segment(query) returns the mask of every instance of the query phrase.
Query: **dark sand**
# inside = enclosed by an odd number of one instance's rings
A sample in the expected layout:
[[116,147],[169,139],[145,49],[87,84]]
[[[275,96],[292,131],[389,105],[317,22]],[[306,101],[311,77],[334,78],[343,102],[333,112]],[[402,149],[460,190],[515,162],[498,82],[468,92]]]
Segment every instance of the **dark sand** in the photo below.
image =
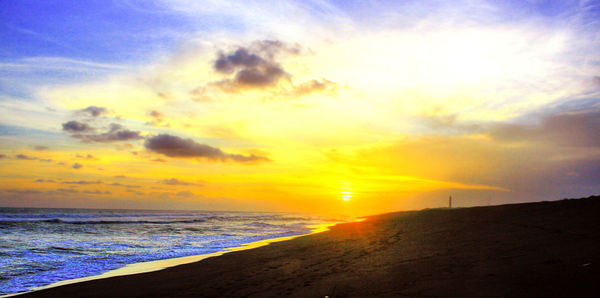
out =
[[429,296],[442,297],[600,297],[600,197],[574,200],[458,209],[435,209],[411,212],[401,212],[370,217],[364,222],[337,225],[330,231],[276,243],[260,248],[237,252],[155,272],[85,282],[29,293],[23,297],[247,297],[349,297]]

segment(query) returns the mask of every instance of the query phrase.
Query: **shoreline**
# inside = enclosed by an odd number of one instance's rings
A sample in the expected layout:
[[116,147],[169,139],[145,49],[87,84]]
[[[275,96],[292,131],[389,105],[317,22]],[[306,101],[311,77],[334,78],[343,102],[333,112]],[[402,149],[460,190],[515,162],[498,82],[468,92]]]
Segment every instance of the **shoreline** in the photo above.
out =
[[83,282],[25,293],[23,297],[242,297],[434,297],[596,297],[600,287],[600,228],[597,221],[600,210],[600,195],[589,198],[455,209],[443,208],[391,213],[369,216],[364,221],[338,224],[321,233],[305,235],[259,247],[231,252],[220,256],[152,272],[119,276]]
[[[181,265],[198,262],[208,258],[224,255],[228,253],[253,249],[260,247],[266,246],[273,243],[285,241],[304,236],[311,235],[328,231],[330,227],[347,222],[332,222],[322,224],[306,226],[311,229],[310,233],[291,236],[272,238],[242,244],[241,246],[231,247],[224,250],[206,254],[195,255],[143,262],[128,264],[120,268],[114,269],[100,274],[72,279],[68,279],[37,287],[22,292],[0,295],[0,298],[12,297],[19,296],[61,286],[75,284],[90,281],[122,276],[154,272]],[[364,220],[364,218],[358,218],[357,220],[349,222],[359,222]]]

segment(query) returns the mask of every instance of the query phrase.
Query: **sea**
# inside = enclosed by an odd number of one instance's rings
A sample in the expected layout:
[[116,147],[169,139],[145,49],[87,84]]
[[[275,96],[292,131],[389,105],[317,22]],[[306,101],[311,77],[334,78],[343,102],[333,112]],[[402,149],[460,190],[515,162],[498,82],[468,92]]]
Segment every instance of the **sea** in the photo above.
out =
[[214,253],[261,240],[307,234],[311,233],[313,226],[341,220],[286,213],[192,211],[112,210],[84,209],[7,208],[0,208],[0,295],[22,292],[66,280],[97,275],[135,263]]

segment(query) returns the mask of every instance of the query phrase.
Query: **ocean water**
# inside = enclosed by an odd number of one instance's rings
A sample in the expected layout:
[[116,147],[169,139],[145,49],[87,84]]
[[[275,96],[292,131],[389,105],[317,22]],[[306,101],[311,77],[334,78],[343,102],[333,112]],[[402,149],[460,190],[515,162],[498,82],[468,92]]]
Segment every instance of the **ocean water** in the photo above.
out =
[[276,213],[178,211],[63,209],[13,208],[0,208],[0,295],[20,292],[64,280],[96,275],[134,263],[217,252],[259,240],[307,234],[311,232],[310,226],[326,223],[327,219],[290,214]]

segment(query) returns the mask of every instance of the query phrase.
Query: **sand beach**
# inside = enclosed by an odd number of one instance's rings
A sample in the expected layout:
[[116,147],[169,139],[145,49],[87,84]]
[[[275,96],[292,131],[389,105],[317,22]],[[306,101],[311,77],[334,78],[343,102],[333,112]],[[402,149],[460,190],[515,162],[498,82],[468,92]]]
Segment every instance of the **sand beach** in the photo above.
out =
[[406,296],[429,297],[594,297],[600,290],[600,197],[483,207],[425,210],[384,214],[368,217],[362,222],[339,224],[328,231],[284,241],[253,249],[234,252],[154,272],[116,277],[79,283],[28,293],[21,297],[326,297],[399,297]]

